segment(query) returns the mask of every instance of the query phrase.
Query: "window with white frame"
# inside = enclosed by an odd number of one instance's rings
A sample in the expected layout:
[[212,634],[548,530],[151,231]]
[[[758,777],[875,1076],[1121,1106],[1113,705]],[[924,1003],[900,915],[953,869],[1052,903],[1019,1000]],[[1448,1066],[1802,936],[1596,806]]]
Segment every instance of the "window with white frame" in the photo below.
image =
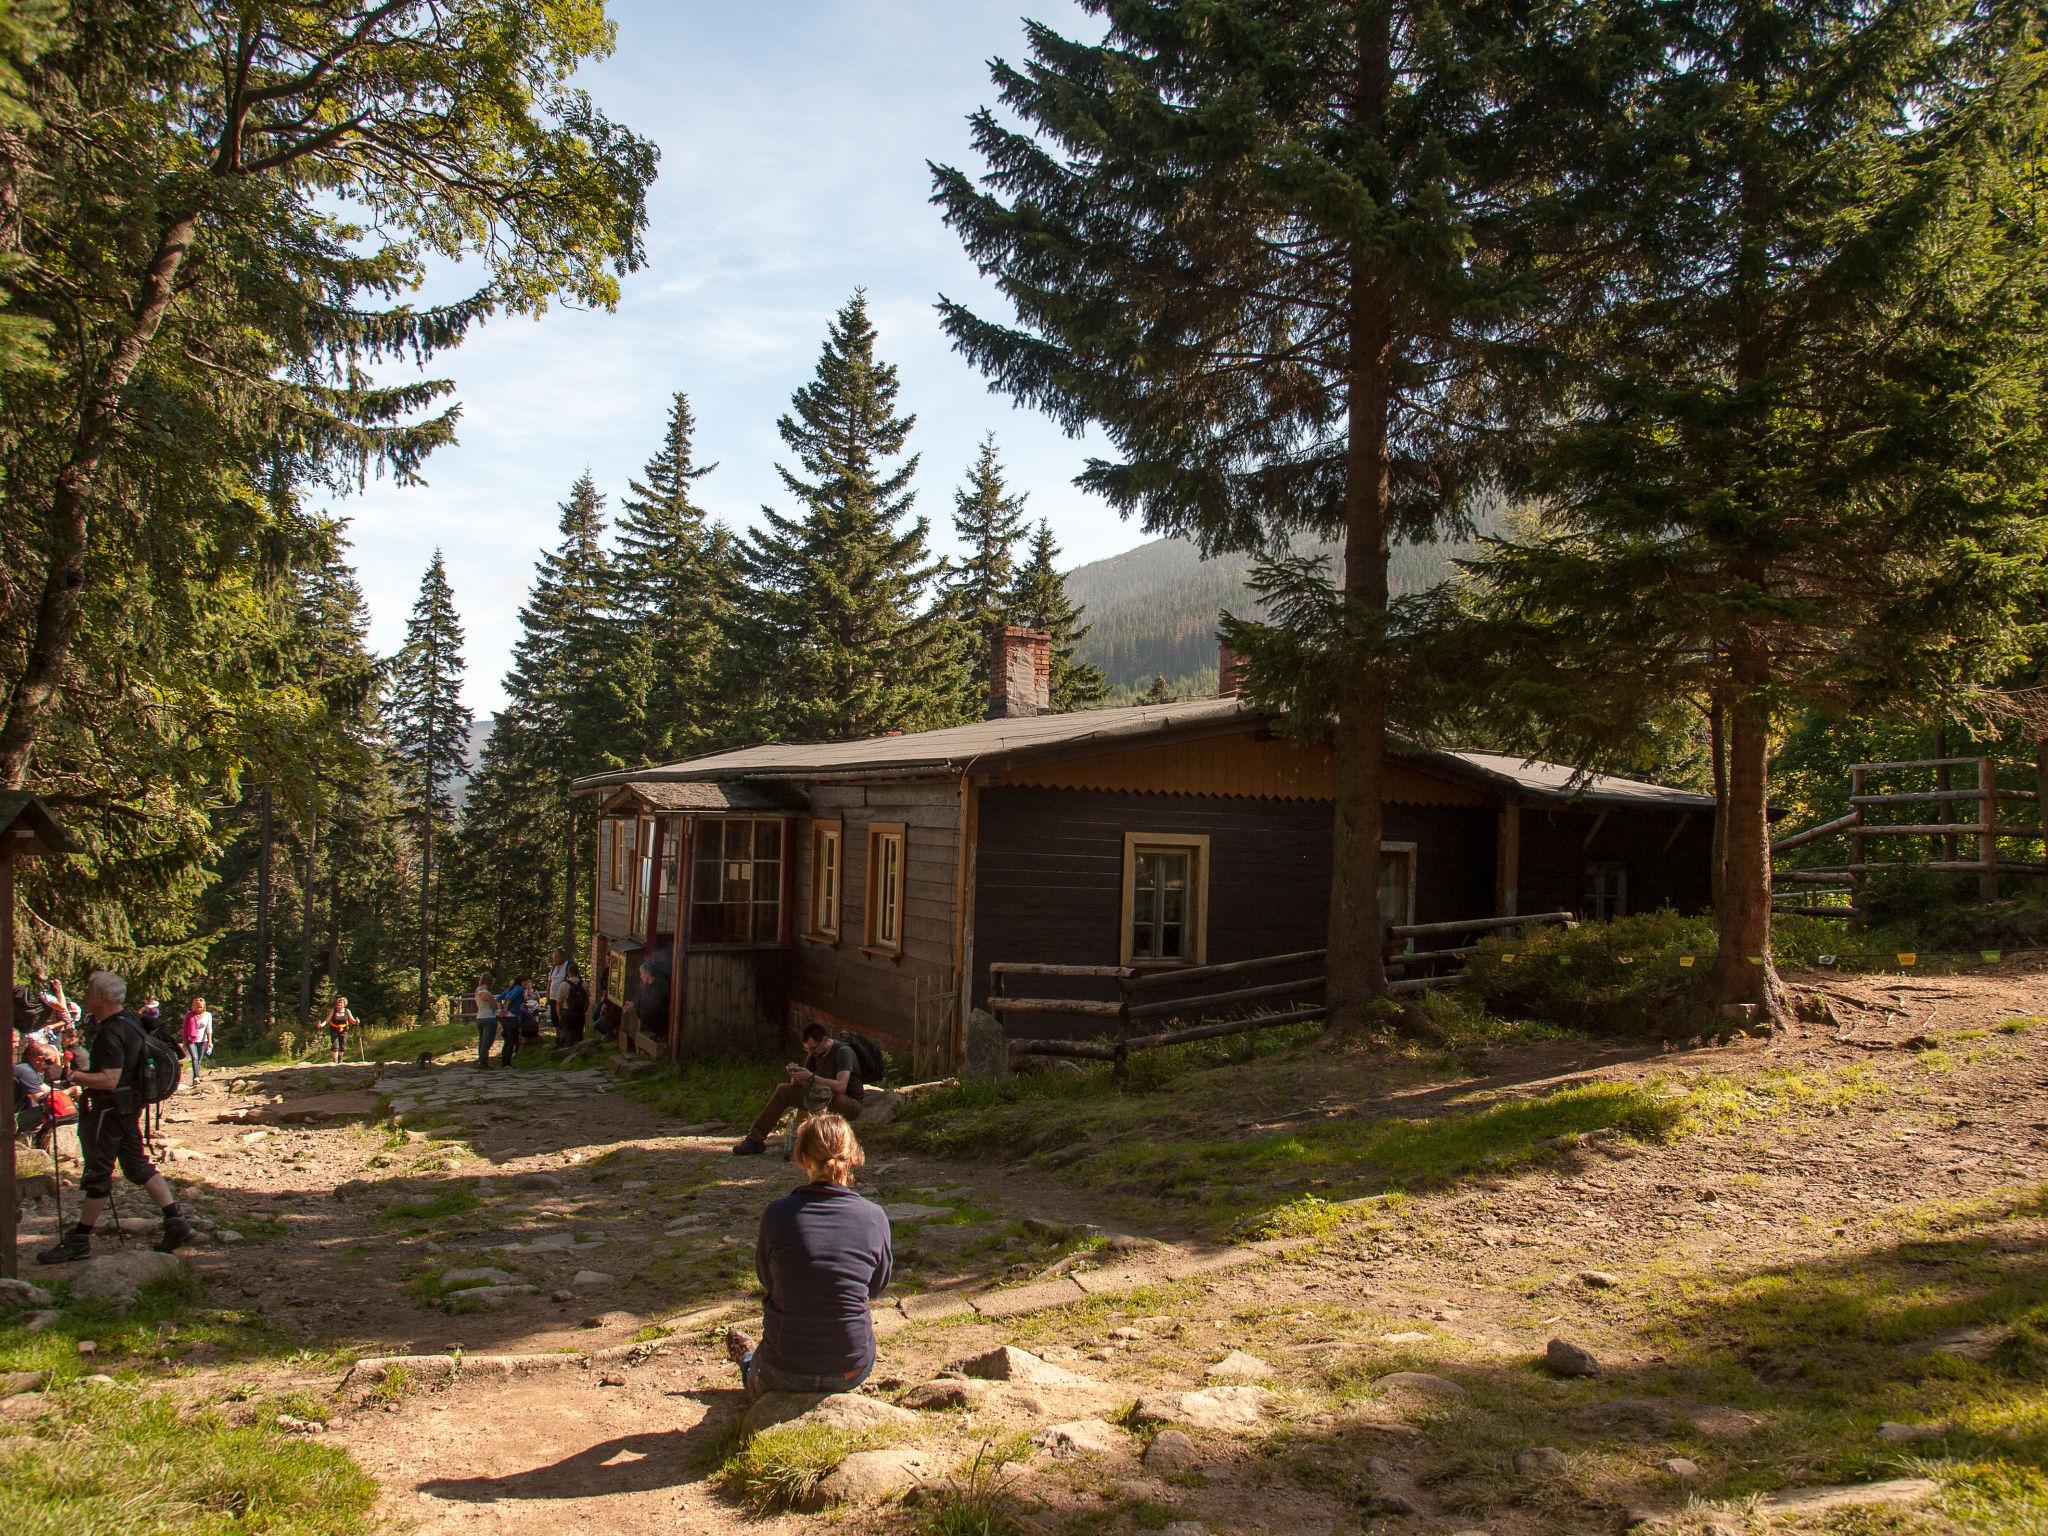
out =
[[816,821],[812,826],[808,932],[813,937],[836,941],[840,935],[842,860],[842,824],[838,821]]
[[877,823],[869,826],[867,851],[868,855],[864,911],[864,947],[879,954],[897,955],[902,952],[905,899],[905,825]]

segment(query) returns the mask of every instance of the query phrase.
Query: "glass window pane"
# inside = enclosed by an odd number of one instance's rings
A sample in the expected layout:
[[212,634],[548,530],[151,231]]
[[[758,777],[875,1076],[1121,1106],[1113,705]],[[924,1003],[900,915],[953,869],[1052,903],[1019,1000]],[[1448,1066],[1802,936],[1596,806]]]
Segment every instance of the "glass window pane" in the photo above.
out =
[[781,823],[776,821],[763,820],[755,823],[756,828],[754,850],[754,856],[758,859],[779,860],[781,852]]

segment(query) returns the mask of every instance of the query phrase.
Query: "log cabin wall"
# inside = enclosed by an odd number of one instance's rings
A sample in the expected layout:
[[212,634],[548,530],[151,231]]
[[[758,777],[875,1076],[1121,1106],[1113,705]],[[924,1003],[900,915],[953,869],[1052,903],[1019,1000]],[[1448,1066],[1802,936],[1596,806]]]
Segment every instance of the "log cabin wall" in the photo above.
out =
[[595,864],[597,871],[595,926],[598,933],[615,938],[626,936],[628,932],[630,873],[635,821],[627,817],[604,816],[598,819]]
[[[919,1062],[950,1062],[958,999],[954,954],[960,801],[956,779],[809,785],[810,814],[800,820],[797,839],[795,945],[788,997],[795,1028],[807,1017],[819,1017],[830,1027],[849,1025],[891,1047],[911,1051]],[[870,828],[878,824],[904,827],[904,898],[902,950],[895,955],[871,952],[866,939]],[[815,825],[835,820],[841,824],[841,896],[838,940],[824,941],[810,934]]]
[[[988,965],[996,960],[1115,965],[1120,959],[1125,833],[1206,835],[1209,851],[1206,961],[1220,963],[1326,945],[1332,805],[1325,801],[989,786],[981,793],[977,852],[973,1003],[985,1007],[989,989]],[[1486,915],[1491,909],[1496,826],[1493,806],[1392,804],[1386,809],[1386,842],[1416,846],[1416,920],[1425,922]],[[1032,1019],[1033,1033],[1093,1033],[1087,1020]]]
[[1682,913],[1697,913],[1711,907],[1712,813],[1656,807],[1594,806],[1579,808],[1525,806],[1521,812],[1520,911],[1583,910],[1588,864],[1617,864],[1627,873],[1626,912],[1641,913],[1668,906]]
[[686,1059],[748,1057],[784,1045],[792,963],[787,950],[691,950],[686,957],[684,996],[679,1054]]

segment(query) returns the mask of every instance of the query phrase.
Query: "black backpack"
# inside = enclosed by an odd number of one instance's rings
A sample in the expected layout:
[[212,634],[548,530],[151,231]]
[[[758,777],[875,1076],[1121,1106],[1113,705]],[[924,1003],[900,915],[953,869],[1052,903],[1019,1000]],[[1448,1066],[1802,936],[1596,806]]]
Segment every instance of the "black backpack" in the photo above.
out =
[[877,1044],[871,1039],[862,1035],[849,1033],[845,1041],[854,1054],[864,1085],[881,1086],[886,1070],[883,1054]]
[[132,1087],[137,1105],[145,1108],[158,1105],[171,1098],[180,1085],[184,1060],[184,1052],[159,1029],[149,1028],[137,1015],[124,1011],[117,1017],[138,1034],[144,1046],[143,1056],[136,1068],[133,1082],[122,1086]]

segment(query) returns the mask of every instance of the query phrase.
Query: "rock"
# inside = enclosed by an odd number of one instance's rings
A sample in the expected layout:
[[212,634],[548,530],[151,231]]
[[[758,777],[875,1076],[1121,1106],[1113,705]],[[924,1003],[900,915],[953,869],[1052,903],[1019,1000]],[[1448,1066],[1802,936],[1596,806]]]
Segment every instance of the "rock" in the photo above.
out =
[[905,1101],[902,1095],[892,1091],[870,1089],[864,1097],[858,1123],[862,1132],[871,1132],[889,1124]]
[[441,1276],[441,1287],[445,1292],[473,1286],[500,1286],[516,1283],[518,1277],[512,1273],[497,1267],[480,1267],[451,1269]]
[[1208,1367],[1205,1374],[1212,1379],[1266,1379],[1277,1374],[1271,1365],[1259,1358],[1237,1350],[1232,1350],[1225,1357]]
[[974,1407],[993,1390],[993,1384],[983,1380],[940,1378],[911,1387],[901,1398],[902,1405],[919,1410],[942,1410]]
[[963,1077],[969,1080],[999,1080],[1008,1076],[1010,1068],[1008,1041],[1002,1025],[993,1014],[982,1008],[970,1011],[966,1033],[966,1047]]
[[514,1187],[527,1191],[544,1191],[557,1190],[562,1187],[561,1177],[551,1173],[537,1171],[516,1175],[512,1181]]
[[891,1448],[856,1452],[846,1457],[817,1484],[816,1495],[819,1504],[874,1502],[900,1494],[928,1478],[934,1468],[927,1454],[907,1448]]
[[591,1270],[580,1270],[572,1277],[570,1284],[573,1288],[582,1289],[601,1288],[612,1284],[615,1278],[608,1273]]
[[951,1208],[908,1201],[884,1203],[881,1208],[892,1225],[906,1224],[952,1214]]
[[97,1373],[80,1378],[80,1385],[100,1387],[115,1387],[120,1384],[112,1376],[102,1373]]
[[1258,1426],[1270,1411],[1275,1398],[1269,1390],[1253,1385],[1236,1385],[1144,1398],[1137,1403],[1133,1416],[1137,1425],[1184,1424],[1200,1429],[1235,1431]]
[[1399,1492],[1382,1492],[1364,1501],[1373,1512],[1395,1517],[1407,1517],[1418,1513],[1417,1507],[1411,1499]]
[[1892,1503],[1913,1505],[1925,1502],[1939,1492],[1940,1484],[1930,1478],[1900,1478],[1873,1483],[1782,1491],[1764,1496],[1760,1507],[1773,1512],[1807,1514],[1844,1508]]
[[1660,1462],[1660,1468],[1667,1474],[1688,1480],[1693,1480],[1701,1477],[1701,1470],[1697,1464],[1688,1458],[1673,1455]]
[[1512,1463],[1516,1474],[1523,1477],[1553,1476],[1563,1471],[1568,1463],[1568,1458],[1564,1452],[1552,1447],[1539,1446],[1526,1448],[1515,1453]]
[[877,1399],[853,1394],[814,1394],[770,1392],[757,1399],[747,1410],[742,1421],[744,1432],[754,1434],[776,1425],[801,1421],[851,1431],[859,1431],[896,1425],[915,1425],[918,1421],[915,1413]]
[[1403,1331],[1380,1336],[1378,1342],[1385,1344],[1400,1345],[1427,1342],[1433,1335],[1422,1331]]
[[288,1433],[307,1434],[323,1433],[326,1429],[326,1425],[320,1421],[307,1419],[285,1414],[277,1414],[274,1423],[277,1428]]
[[1202,1522],[1191,1520],[1174,1521],[1158,1531],[1157,1536],[1211,1536],[1210,1528]]
[[980,1379],[1046,1386],[1083,1386],[1092,1384],[1087,1378],[1050,1363],[1033,1354],[1010,1345],[1002,1345],[984,1353],[957,1362],[950,1368],[966,1376]]
[[1588,1287],[1596,1289],[1608,1289],[1617,1287],[1620,1283],[1619,1277],[1609,1272],[1597,1270],[1587,1270],[1579,1273],[1577,1278]]
[[43,1332],[61,1320],[61,1313],[55,1310],[46,1310],[33,1313],[25,1322],[25,1330],[30,1333]]
[[129,1249],[96,1254],[85,1260],[58,1268],[59,1277],[69,1281],[73,1298],[100,1301],[122,1308],[132,1305],[139,1290],[152,1281],[181,1271],[183,1267],[177,1256],[146,1249]]
[[95,1340],[78,1340],[76,1344],[76,1353],[81,1357],[88,1357],[96,1355],[98,1346]]
[[1201,1464],[1202,1456],[1194,1442],[1184,1432],[1169,1427],[1159,1430],[1142,1456],[1143,1465],[1156,1471],[1170,1473],[1187,1471]]
[[652,1181],[644,1179],[629,1179],[621,1182],[617,1187],[624,1192],[631,1192],[643,1190],[652,1187]]
[[1464,1398],[1467,1391],[1459,1384],[1434,1374],[1410,1371],[1388,1373],[1370,1383],[1377,1390],[1383,1392],[1411,1392],[1439,1398]]
[[1555,1374],[1566,1377],[1591,1377],[1600,1374],[1600,1364],[1592,1354],[1581,1347],[1560,1338],[1553,1338],[1546,1344],[1545,1364]]
[[1887,1421],[1879,1425],[1877,1432],[1879,1438],[1891,1444],[1913,1444],[1940,1438],[1944,1432],[1941,1426],[1930,1424],[1911,1424],[1893,1421]]
[[11,1278],[0,1279],[0,1305],[19,1308],[45,1309],[51,1306],[54,1298],[48,1290],[28,1282]]
[[26,1393],[39,1392],[43,1387],[46,1373],[38,1371],[17,1371],[0,1373],[0,1398],[10,1397]]
[[535,1294],[538,1288],[530,1284],[502,1284],[463,1288],[447,1293],[444,1299],[444,1304],[492,1308],[503,1305],[520,1297]]
[[1110,1455],[1122,1448],[1122,1437],[1116,1429],[1098,1417],[1051,1425],[1031,1435],[1031,1444],[1059,1459],[1082,1455]]
[[213,1234],[213,1240],[217,1245],[230,1246],[244,1242],[244,1234],[236,1230],[224,1228],[219,1228]]

